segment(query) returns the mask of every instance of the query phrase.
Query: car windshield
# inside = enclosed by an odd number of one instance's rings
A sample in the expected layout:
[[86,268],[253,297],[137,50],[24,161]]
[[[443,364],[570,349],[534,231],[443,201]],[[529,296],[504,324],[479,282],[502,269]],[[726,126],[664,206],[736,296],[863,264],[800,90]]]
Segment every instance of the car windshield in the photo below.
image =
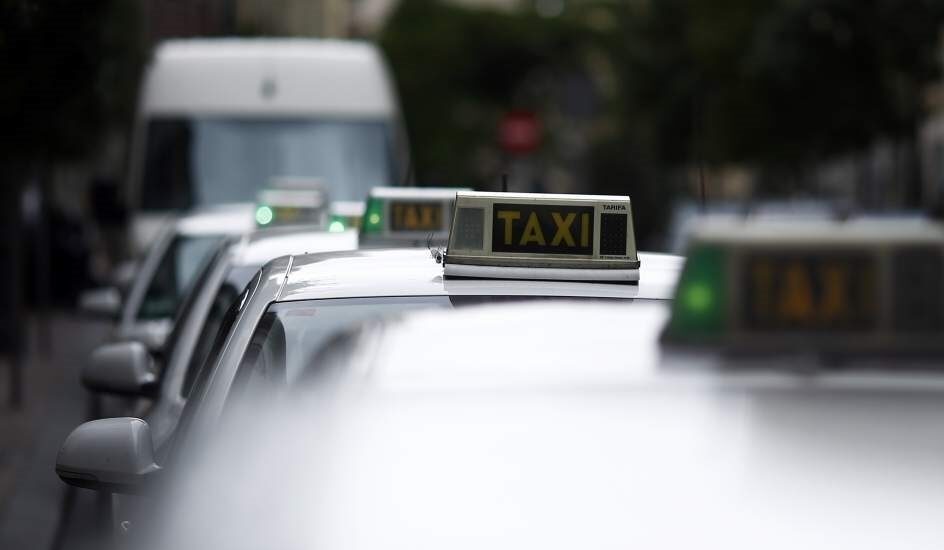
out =
[[191,236],[177,235],[165,252],[148,286],[143,299],[135,317],[138,321],[175,318],[180,305],[197,274],[224,237],[219,235]]
[[452,296],[379,297],[311,300],[273,304],[262,318],[239,368],[239,387],[280,386],[293,383],[311,366],[311,361],[327,342],[342,331],[367,320],[422,308],[441,307],[455,307],[503,301],[526,301],[557,299],[572,300],[569,297],[523,296]]
[[334,200],[363,200],[371,187],[389,185],[394,181],[388,124],[377,121],[234,118],[213,117],[191,118],[154,118],[148,123],[143,171],[142,207],[146,210],[161,210],[227,203],[256,201],[258,190],[270,185],[276,178],[300,178],[321,182]]

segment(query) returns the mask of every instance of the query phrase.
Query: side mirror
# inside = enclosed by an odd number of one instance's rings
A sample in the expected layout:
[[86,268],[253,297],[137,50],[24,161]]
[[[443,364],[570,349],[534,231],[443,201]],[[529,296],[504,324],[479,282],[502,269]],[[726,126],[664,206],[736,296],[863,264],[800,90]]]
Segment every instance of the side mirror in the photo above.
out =
[[60,448],[56,464],[56,472],[64,482],[79,487],[108,492],[138,494],[144,492],[147,481],[154,478],[161,469],[155,462],[149,425],[145,421],[135,418],[126,417],[96,420],[84,423],[72,431]]
[[169,319],[158,319],[133,323],[129,326],[121,327],[120,326],[116,334],[118,340],[125,341],[135,341],[143,343],[147,349],[155,353],[159,353],[163,351],[166,341],[173,329],[173,321]]
[[89,363],[82,371],[82,382],[88,389],[99,392],[133,395],[153,395],[158,379],[153,359],[144,344],[137,342],[120,342],[101,346],[92,353]]
[[111,287],[105,287],[84,291],[80,293],[78,306],[81,313],[85,314],[92,317],[103,318],[111,320],[116,320],[119,316],[122,304],[122,299],[121,294],[118,289]]

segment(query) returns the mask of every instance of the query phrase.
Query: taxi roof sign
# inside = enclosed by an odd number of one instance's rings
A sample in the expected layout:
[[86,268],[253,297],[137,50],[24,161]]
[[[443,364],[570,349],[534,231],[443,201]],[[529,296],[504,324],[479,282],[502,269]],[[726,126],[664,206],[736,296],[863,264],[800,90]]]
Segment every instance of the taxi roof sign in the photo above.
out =
[[322,227],[327,225],[329,212],[329,203],[327,191],[320,186],[306,188],[285,186],[287,187],[262,189],[257,196],[257,206],[255,214],[256,223],[260,227],[269,227],[295,225],[301,225]]
[[331,232],[342,232],[351,229],[356,229],[360,228],[365,209],[365,203],[361,201],[332,201],[330,207],[330,222],[327,229]]
[[634,282],[639,278],[639,263],[635,242],[630,198],[626,196],[573,195],[555,194],[460,192],[457,197],[448,247],[443,257],[445,276],[453,277],[609,281]]
[[944,352],[944,225],[926,220],[892,220],[864,219],[844,222],[815,221],[779,222],[708,222],[695,229],[662,340],[667,345],[752,353],[802,352],[831,354]]
[[369,194],[364,218],[361,228],[361,246],[366,247],[393,246],[425,246],[432,241],[443,243],[448,236],[456,193],[465,189],[457,188],[408,187],[374,187]]

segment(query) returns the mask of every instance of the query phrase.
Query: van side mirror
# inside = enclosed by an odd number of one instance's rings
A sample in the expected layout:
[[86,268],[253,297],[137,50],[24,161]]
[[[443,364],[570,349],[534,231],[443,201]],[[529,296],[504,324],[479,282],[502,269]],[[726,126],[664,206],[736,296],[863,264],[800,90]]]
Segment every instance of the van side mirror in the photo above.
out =
[[90,317],[112,320],[117,320],[120,314],[122,303],[122,297],[120,292],[117,288],[111,287],[106,287],[83,291],[79,294],[78,307],[80,312]]
[[90,390],[99,392],[130,395],[146,396],[153,395],[158,383],[158,377],[153,359],[143,343],[131,341],[103,345],[93,351],[89,362],[82,372],[82,382]]
[[96,420],[84,423],[72,431],[60,448],[56,464],[56,472],[64,482],[79,487],[108,492],[138,494],[145,492],[147,483],[162,469],[155,462],[149,425],[141,419],[125,417]]

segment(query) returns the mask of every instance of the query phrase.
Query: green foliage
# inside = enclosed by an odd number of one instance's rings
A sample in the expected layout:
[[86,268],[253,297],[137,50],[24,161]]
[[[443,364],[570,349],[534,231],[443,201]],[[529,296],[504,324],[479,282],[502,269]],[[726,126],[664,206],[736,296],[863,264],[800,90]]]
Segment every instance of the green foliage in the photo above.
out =
[[944,2],[932,0],[662,0],[623,12],[629,37],[622,45],[625,50],[624,78],[632,111],[644,119],[658,157],[667,162],[679,162],[701,155],[711,162],[797,163],[859,149],[881,137],[912,136],[921,113],[923,88],[938,75],[938,37],[944,17]]
[[81,156],[93,150],[107,125],[125,123],[133,109],[138,73],[144,57],[144,48],[138,3],[125,0],[0,0],[0,64],[3,74],[3,84],[0,88],[0,123],[8,137],[0,148],[0,161],[9,170],[12,166],[27,167],[37,162]]
[[[710,165],[737,164],[757,168],[766,192],[776,192],[775,184],[797,185],[805,169],[836,155],[859,151],[881,139],[913,140],[923,112],[923,90],[938,76],[941,28],[944,23],[944,2],[936,0],[614,0],[568,1],[561,17],[542,18],[524,4],[515,11],[481,10],[441,0],[403,0],[379,40],[393,67],[411,136],[417,180],[425,184],[490,186],[497,174],[482,173],[483,158],[497,157],[496,128],[502,112],[521,106],[536,110],[544,121],[555,121],[565,78],[576,73],[588,76],[602,109],[587,116],[589,141],[567,165],[580,188],[590,192],[628,193],[633,197],[640,241],[659,235],[686,169],[700,162]],[[554,161],[555,142],[573,137],[565,124],[550,128],[538,161]]]
[[542,75],[562,68],[575,66],[590,37],[585,29],[568,18],[544,19],[531,11],[509,12],[465,8],[436,0],[402,0],[379,40],[393,69],[412,140],[417,180],[425,184],[480,185],[482,176],[476,168],[476,152],[494,153],[500,116],[514,107],[542,105],[544,101],[539,90],[529,85]]

